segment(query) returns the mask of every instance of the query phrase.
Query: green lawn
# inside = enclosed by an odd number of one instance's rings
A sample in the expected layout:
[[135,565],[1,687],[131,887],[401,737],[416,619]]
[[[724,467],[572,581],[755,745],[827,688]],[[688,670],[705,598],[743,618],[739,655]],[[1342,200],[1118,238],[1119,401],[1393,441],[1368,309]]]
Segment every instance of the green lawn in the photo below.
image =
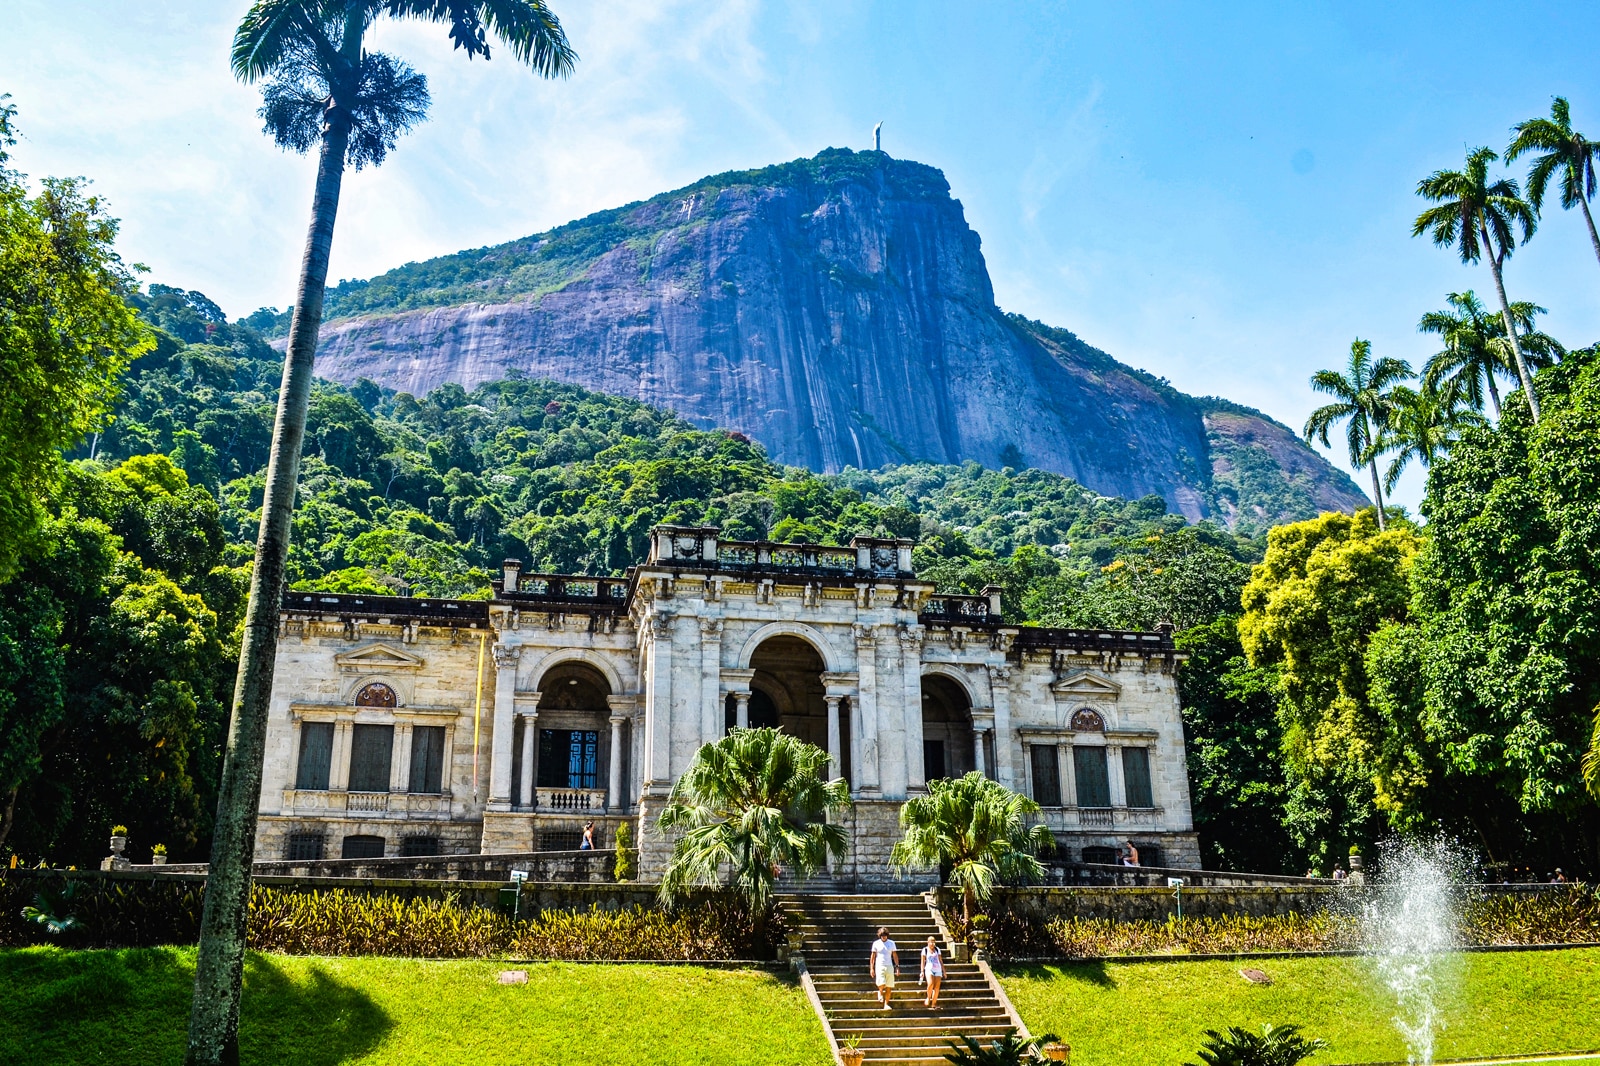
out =
[[[1256,1028],[1267,1022],[1299,1024],[1307,1035],[1327,1039],[1333,1046],[1312,1063],[1357,1063],[1406,1060],[1405,1046],[1392,1024],[1393,1007],[1367,960],[1356,958],[1304,958],[1259,962],[1083,963],[1001,969],[1002,980],[1019,1013],[1034,1032],[1054,1031],[1072,1045],[1076,1066],[1137,1062],[1153,1066],[1193,1062],[1204,1030],[1235,1025]],[[1540,952],[1470,953],[1453,957],[1440,999],[1445,1027],[1436,1039],[1436,1055],[1442,1059],[1559,1052],[1576,1053],[1600,1048],[1600,948]],[[1271,986],[1255,986],[1239,976],[1241,966],[1258,966],[1274,980]]]
[[[717,1066],[821,1066],[831,1061],[824,1036],[802,990],[791,980],[766,971],[709,969],[689,966],[532,964],[527,985],[500,986],[495,977],[507,964],[473,961],[434,962],[384,958],[317,958],[253,955],[248,959],[241,1019],[241,1055],[244,1065],[335,1066],[339,1064],[518,1066],[545,1064],[651,1063]],[[67,952],[47,948],[0,951],[0,1062],[47,1064],[167,1064],[181,1061],[191,991],[193,952],[185,949]]]

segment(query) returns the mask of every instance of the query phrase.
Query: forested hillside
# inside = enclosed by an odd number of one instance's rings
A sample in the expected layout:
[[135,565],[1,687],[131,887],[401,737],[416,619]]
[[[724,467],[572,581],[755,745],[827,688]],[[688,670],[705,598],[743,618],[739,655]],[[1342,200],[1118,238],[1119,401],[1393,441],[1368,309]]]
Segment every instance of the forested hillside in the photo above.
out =
[[[290,576],[298,588],[439,595],[483,595],[501,559],[514,556],[537,570],[616,574],[644,556],[649,528],[658,523],[718,525],[732,538],[843,542],[856,533],[917,537],[918,564],[951,590],[998,582],[1009,588],[1008,611],[1018,618],[1091,621],[1081,608],[1060,602],[1064,591],[1118,576],[1101,568],[1162,549],[1229,566],[1259,556],[1260,543],[1168,514],[1160,496],[1131,501],[1098,495],[1067,478],[1041,471],[921,464],[824,476],[775,464],[760,446],[736,431],[704,430],[643,404],[566,385],[514,377],[469,391],[448,383],[421,399],[360,382],[351,388],[321,382],[312,401]],[[135,363],[111,428],[85,448],[107,462],[147,453],[166,454],[196,482],[216,492],[235,561],[246,559],[255,533],[280,360],[247,325],[230,325],[204,295],[153,285],[141,308],[164,332],[157,351]],[[1119,611],[1104,623],[1142,621]],[[1176,535],[1173,546],[1160,546],[1160,535]]]

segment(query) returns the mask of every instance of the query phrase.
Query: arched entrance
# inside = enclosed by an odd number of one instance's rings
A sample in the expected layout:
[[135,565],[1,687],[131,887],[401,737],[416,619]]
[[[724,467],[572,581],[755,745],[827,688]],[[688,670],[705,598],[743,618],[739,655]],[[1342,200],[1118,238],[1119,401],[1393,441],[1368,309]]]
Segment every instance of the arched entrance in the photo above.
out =
[[[822,676],[826,668],[823,657],[815,647],[802,638],[778,634],[762,642],[751,655],[750,666],[753,672],[747,718],[751,727],[774,727],[826,750],[828,746],[825,688]],[[848,779],[850,770],[848,716],[848,703],[841,703],[840,714],[843,773]]]
[[950,678],[938,675],[924,675],[921,682],[922,702],[924,771],[926,780],[958,777],[975,769],[973,723],[970,700],[962,686]]
[[[534,788],[543,789],[606,790],[610,754],[609,705],[610,688],[601,671],[583,662],[564,662],[553,667],[540,678],[535,737],[531,751]],[[522,760],[530,756],[523,744],[515,754],[520,782]]]

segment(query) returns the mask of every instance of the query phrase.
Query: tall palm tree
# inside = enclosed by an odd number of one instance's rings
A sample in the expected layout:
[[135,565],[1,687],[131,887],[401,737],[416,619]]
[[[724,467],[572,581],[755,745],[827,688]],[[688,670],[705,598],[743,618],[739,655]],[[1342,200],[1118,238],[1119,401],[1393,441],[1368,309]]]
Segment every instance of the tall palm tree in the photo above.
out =
[[[1486,393],[1496,420],[1500,416],[1501,406],[1497,380],[1502,373],[1515,379],[1516,367],[1502,316],[1488,314],[1471,290],[1446,296],[1451,309],[1426,313],[1419,323],[1419,331],[1437,334],[1444,340],[1445,348],[1430,358],[1423,371],[1423,386],[1443,391],[1448,387],[1454,396],[1472,409],[1481,411]],[[1560,342],[1537,329],[1535,318],[1546,310],[1530,301],[1517,301],[1509,305],[1525,358],[1534,370],[1553,364],[1566,354]]]
[[988,899],[997,881],[1037,882],[1045,872],[1035,856],[1052,850],[1055,843],[1046,825],[1027,826],[1025,816],[1039,811],[1038,804],[975,771],[956,779],[938,779],[927,782],[928,795],[910,798],[901,808],[900,823],[905,835],[892,849],[891,862],[901,868],[939,869],[948,865],[952,882],[962,889],[964,920],[970,924],[974,902]]
[[1501,368],[1497,352],[1492,344],[1495,334],[1493,321],[1473,292],[1469,290],[1464,293],[1451,293],[1446,296],[1451,309],[1428,312],[1419,322],[1418,331],[1439,335],[1444,343],[1443,349],[1430,358],[1423,371],[1423,388],[1447,389],[1474,410],[1482,410],[1486,394],[1496,420],[1500,417],[1501,405],[1496,377]]
[[334,225],[345,166],[379,165],[402,133],[425,117],[428,100],[425,79],[403,62],[363,47],[367,31],[383,16],[445,24],[457,47],[489,59],[491,34],[508,47],[514,57],[545,77],[568,75],[576,60],[558,21],[542,0],[255,0],[238,27],[232,49],[232,70],[246,82],[266,81],[261,116],[278,145],[300,152],[320,147],[312,210],[299,277],[274,431],[219,798],[198,955],[186,1063],[207,1066],[237,1060],[238,1001],[267,709],[272,686],[278,612],[283,592],[290,527]]
[[1541,413],[1530,370],[1521,347],[1503,281],[1503,264],[1516,248],[1517,238],[1514,229],[1521,228],[1523,241],[1530,239],[1536,227],[1536,212],[1520,195],[1516,181],[1506,178],[1490,181],[1487,167],[1499,156],[1485,146],[1470,150],[1464,171],[1439,170],[1418,182],[1418,194],[1437,205],[1418,214],[1413,227],[1413,237],[1428,232],[1438,247],[1456,246],[1464,264],[1488,258],[1518,376],[1536,424]]
[[1335,397],[1337,402],[1319,408],[1310,415],[1302,432],[1308,443],[1319,437],[1324,447],[1330,446],[1329,431],[1338,422],[1347,420],[1346,435],[1350,462],[1353,467],[1369,466],[1380,532],[1385,528],[1383,489],[1376,462],[1384,442],[1382,438],[1392,416],[1390,387],[1413,377],[1411,367],[1405,361],[1387,357],[1373,361],[1370,342],[1357,338],[1353,341],[1346,374],[1324,369],[1313,375],[1310,382],[1313,389]]
[[1562,208],[1569,210],[1575,206],[1581,207],[1596,257],[1600,261],[1600,238],[1589,205],[1596,192],[1596,158],[1600,156],[1600,143],[1591,142],[1572,128],[1568,101],[1562,97],[1554,97],[1549,118],[1534,118],[1513,126],[1514,137],[1505,154],[1507,164],[1528,153],[1539,153],[1533,160],[1528,176],[1528,198],[1535,210],[1541,210],[1550,179],[1559,173]]
[[1424,467],[1430,467],[1436,456],[1458,440],[1462,431],[1470,426],[1484,424],[1483,417],[1463,402],[1453,382],[1447,381],[1442,388],[1424,382],[1420,390],[1397,384],[1388,394],[1387,401],[1391,413],[1388,425],[1381,435],[1377,453],[1394,455],[1384,477],[1385,490],[1391,493],[1406,466],[1415,458]]
[[830,859],[843,861],[849,840],[844,827],[826,819],[850,807],[848,784],[843,778],[828,780],[829,753],[820,748],[773,728],[736,729],[720,740],[702,746],[675,786],[656,823],[664,833],[678,834],[659,892],[664,902],[670,902],[695,886],[723,884],[723,871],[731,872],[733,885],[750,906],[760,929],[765,928],[779,871],[786,868],[801,880],[823,869]]

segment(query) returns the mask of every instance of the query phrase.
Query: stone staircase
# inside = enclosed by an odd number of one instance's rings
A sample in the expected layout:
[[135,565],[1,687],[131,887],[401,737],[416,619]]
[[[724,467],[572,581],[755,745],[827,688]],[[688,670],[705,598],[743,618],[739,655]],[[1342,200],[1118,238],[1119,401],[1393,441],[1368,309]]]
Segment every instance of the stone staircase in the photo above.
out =
[[[925,898],[915,895],[804,895],[780,896],[783,911],[801,925],[806,976],[836,1048],[858,1034],[865,1064],[890,1063],[900,1066],[948,1066],[944,1057],[955,1034],[985,1038],[999,1035],[1020,1023],[984,965],[952,962],[949,945]],[[868,968],[869,948],[879,926],[886,926],[899,949],[901,968],[891,1011],[881,1009]],[[923,1007],[923,989],[918,983],[919,953],[929,936],[935,936],[944,950],[946,975],[937,1012]]]

